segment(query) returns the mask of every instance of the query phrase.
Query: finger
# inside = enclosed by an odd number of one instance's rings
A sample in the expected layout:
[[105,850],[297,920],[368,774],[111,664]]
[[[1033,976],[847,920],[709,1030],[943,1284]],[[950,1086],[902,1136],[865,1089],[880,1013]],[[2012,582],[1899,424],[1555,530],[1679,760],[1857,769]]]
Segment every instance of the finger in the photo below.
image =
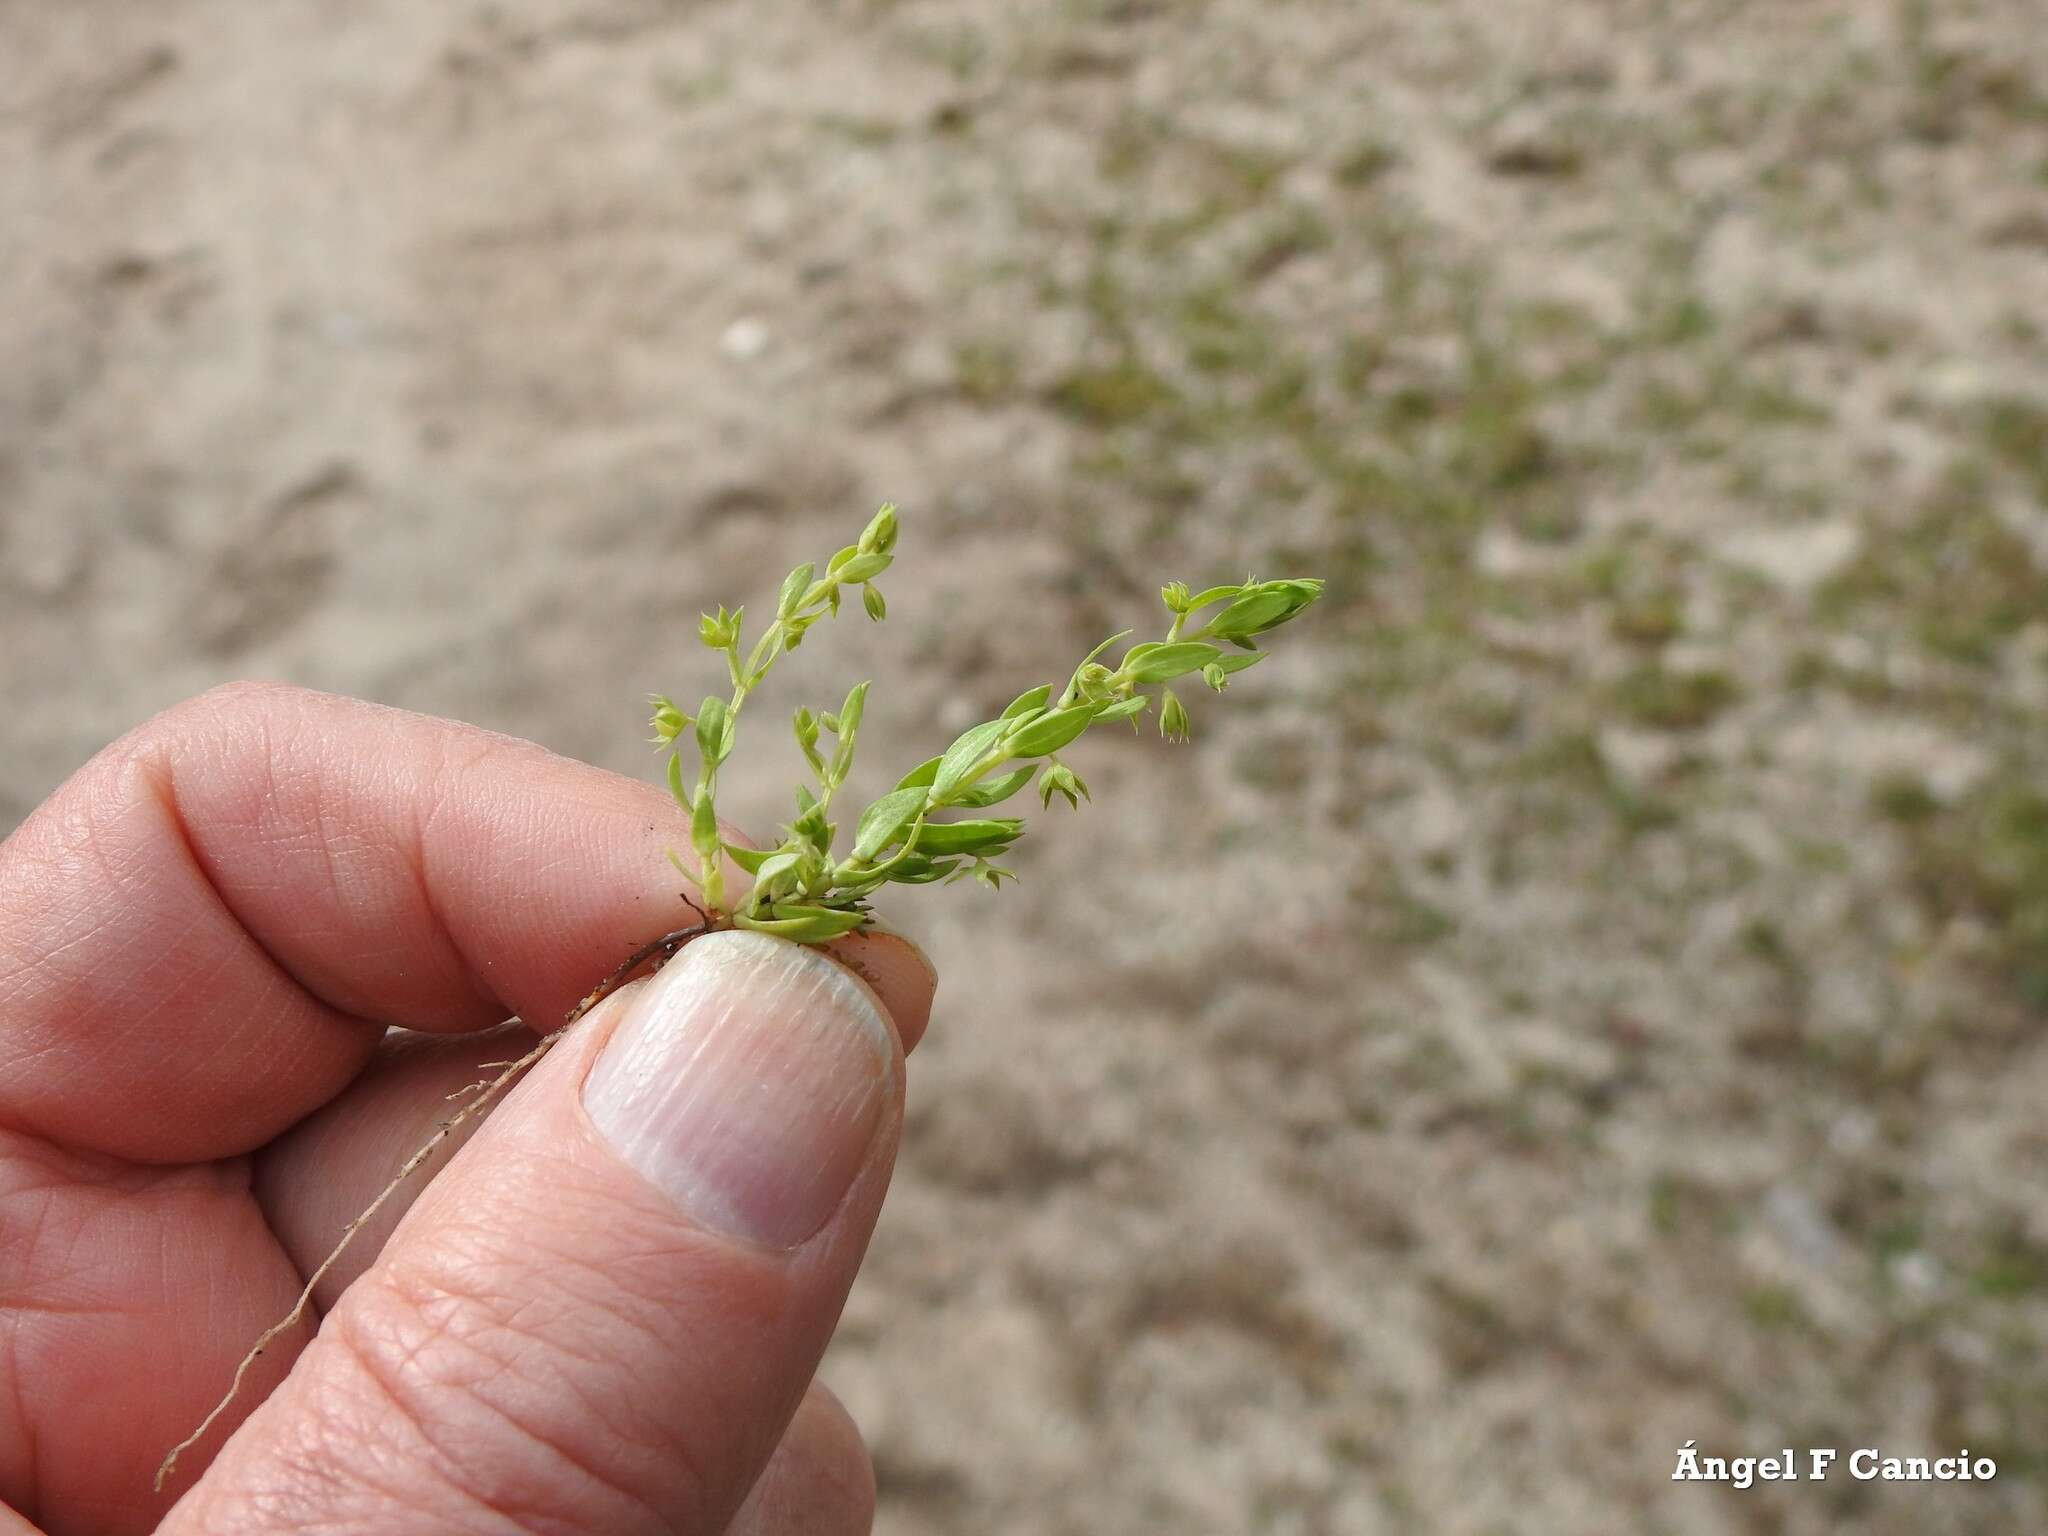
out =
[[690,919],[664,848],[689,844],[673,799],[656,789],[473,727],[298,689],[236,684],[167,711],[97,756],[0,847],[0,1119],[53,1140],[142,1161],[193,1161],[250,1150],[326,1100],[363,1065],[389,1022],[422,1029],[481,1028],[513,1012],[547,1028],[635,947]]
[[[272,1229],[301,1272],[311,1274],[326,1257],[347,1225],[372,1202],[420,1145],[505,1063],[522,1057],[537,1041],[532,1031],[516,1022],[490,1030],[455,1036],[397,1033],[386,1038],[369,1067],[341,1094],[258,1153],[252,1186]],[[825,952],[870,985],[897,1026],[907,1054],[921,1035],[931,1010],[935,974],[920,948],[897,933],[863,931],[834,942]],[[481,1118],[455,1130],[356,1234],[343,1258],[321,1280],[315,1294],[315,1313],[323,1313],[370,1263],[426,1183],[466,1141]]]
[[484,1520],[561,1532],[723,1531],[763,1469],[804,1395],[872,1230],[901,1129],[902,1058],[893,1027],[866,985],[810,948],[756,934],[727,930],[695,941],[670,965],[569,1032],[420,1198],[370,1270],[343,1295],[283,1386],[248,1420],[163,1528],[173,1533],[273,1530],[457,1532]]
[[871,1458],[855,1424],[833,1393],[813,1382],[784,1437],[725,1536],[866,1536],[873,1528],[877,1493]]

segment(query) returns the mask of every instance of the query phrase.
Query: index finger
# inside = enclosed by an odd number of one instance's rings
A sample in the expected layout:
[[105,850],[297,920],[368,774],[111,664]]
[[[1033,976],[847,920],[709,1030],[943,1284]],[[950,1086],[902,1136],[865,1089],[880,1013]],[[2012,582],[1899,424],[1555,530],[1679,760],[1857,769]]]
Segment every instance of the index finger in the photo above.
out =
[[687,824],[664,791],[474,727],[297,688],[237,683],[172,708],[98,754],[0,846],[0,1121],[66,1145],[151,1162],[218,1158],[258,1146],[334,1094],[362,1067],[387,1024],[432,1030],[473,1029],[513,1014],[552,1029],[591,985],[640,944],[693,920],[665,848],[688,846]]

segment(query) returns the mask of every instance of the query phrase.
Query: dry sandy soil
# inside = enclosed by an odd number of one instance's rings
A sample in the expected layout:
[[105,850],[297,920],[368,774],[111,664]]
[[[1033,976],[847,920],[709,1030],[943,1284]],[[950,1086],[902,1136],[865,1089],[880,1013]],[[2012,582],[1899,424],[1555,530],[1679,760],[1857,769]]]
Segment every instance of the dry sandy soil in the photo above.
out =
[[[871,1435],[888,1533],[1944,1533],[2048,1528],[2048,43],[2038,2],[1186,0],[362,3],[0,0],[0,830],[127,724],[220,678],[265,674],[472,720],[643,776],[641,693],[702,691],[699,607],[768,597],[784,569],[839,545],[884,496],[906,509],[890,620],[804,651],[778,704],[879,677],[868,719],[905,764],[1152,607],[1159,580],[1321,573],[1329,601],[1226,701],[1196,700],[1193,745],[1116,737],[1081,753],[1097,803],[1020,846],[1021,888],[914,892],[891,907],[946,974],[891,1208],[826,1370]],[[1808,1444],[1995,1455],[1998,1480],[1966,1490],[1831,1482],[1741,1493],[1669,1480],[1684,1441],[1726,1454]],[[780,744],[739,804],[764,831],[788,812]]]

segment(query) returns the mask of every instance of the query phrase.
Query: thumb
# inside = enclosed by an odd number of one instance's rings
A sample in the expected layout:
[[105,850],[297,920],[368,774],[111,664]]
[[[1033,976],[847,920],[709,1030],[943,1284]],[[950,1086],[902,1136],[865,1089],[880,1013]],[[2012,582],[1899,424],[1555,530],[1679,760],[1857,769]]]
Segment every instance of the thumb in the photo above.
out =
[[817,950],[750,931],[722,931],[699,938],[651,979],[609,1000],[546,1056],[420,1198],[371,1268],[345,1292],[285,1382],[239,1431],[161,1529],[181,1533],[537,1530],[554,1533],[721,1532],[768,1460],[810,1381],[854,1276],[881,1203],[901,1127],[902,1051],[893,1026],[867,987]]

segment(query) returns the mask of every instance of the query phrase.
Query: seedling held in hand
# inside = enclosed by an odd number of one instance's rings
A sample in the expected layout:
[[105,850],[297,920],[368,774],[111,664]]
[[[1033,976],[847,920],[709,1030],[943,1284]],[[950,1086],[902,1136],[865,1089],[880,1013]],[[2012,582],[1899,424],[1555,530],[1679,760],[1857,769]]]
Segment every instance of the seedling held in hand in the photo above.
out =
[[[860,812],[843,854],[832,809],[851,769],[870,684],[857,683],[834,712],[795,711],[793,732],[816,781],[795,790],[796,814],[773,847],[753,848],[726,841],[718,827],[716,797],[720,770],[732,758],[742,708],[779,659],[799,646],[812,626],[837,615],[848,589],[858,587],[864,613],[879,622],[887,608],[875,581],[891,566],[898,535],[897,512],[887,505],[823,567],[801,564],[782,582],[773,617],[750,646],[743,641],[744,608],[701,616],[698,637],[724,660],[729,690],[707,695],[692,715],[664,696],[652,696],[654,741],[668,750],[668,788],[690,820],[690,858],[668,855],[697,895],[687,899],[699,921],[644,945],[594,988],[535,1048],[484,1085],[417,1150],[371,1205],[348,1225],[327,1259],[311,1274],[293,1310],[259,1338],[239,1366],[226,1395],[195,1431],[166,1457],[155,1479],[159,1490],[181,1452],[200,1439],[234,1399],[252,1365],[271,1342],[301,1321],[316,1289],[360,1229],[453,1131],[476,1116],[588,1011],[643,969],[664,963],[696,936],[721,928],[744,927],[807,944],[824,944],[871,921],[870,897],[884,885],[972,879],[995,890],[1015,873],[995,862],[1023,833],[1020,818],[945,814],[986,811],[1020,793],[1035,778],[1042,809],[1057,795],[1076,809],[1089,790],[1060,755],[1095,725],[1142,716],[1158,688],[1160,730],[1170,741],[1188,738],[1187,708],[1168,684],[1195,677],[1220,694],[1232,676],[1264,659],[1255,638],[1295,618],[1318,598],[1318,579],[1248,580],[1195,591],[1176,581],[1160,592],[1170,619],[1161,638],[1129,645],[1113,665],[1103,658],[1133,631],[1115,633],[1085,655],[1061,688],[1046,682],[1019,695],[997,716],[964,730],[944,751],[916,765]],[[744,893],[727,890],[727,860],[752,878]]]
[[[834,713],[797,709],[792,728],[817,782],[796,789],[796,816],[773,848],[747,848],[721,839],[715,809],[718,771],[731,754],[742,705],[781,655],[796,648],[812,625],[838,612],[844,588],[859,585],[866,613],[879,620],[887,610],[875,583],[892,561],[898,529],[895,510],[885,505],[854,543],[835,553],[821,575],[808,563],[791,572],[782,585],[775,616],[742,659],[742,610],[704,616],[699,631],[704,644],[725,657],[731,694],[707,696],[693,717],[662,695],[653,697],[655,740],[669,748],[669,788],[691,820],[694,866],[676,861],[701,896],[704,918],[817,944],[868,922],[868,898],[884,884],[972,878],[993,888],[1013,873],[993,862],[1021,836],[1024,823],[1013,817],[940,820],[941,812],[986,810],[1019,793],[1035,777],[1042,807],[1058,794],[1076,807],[1087,788],[1059,755],[1097,723],[1138,717],[1151,705],[1147,687],[1160,687],[1160,730],[1173,740],[1189,734],[1186,709],[1167,683],[1196,675],[1220,693],[1234,674],[1264,659],[1252,638],[1289,621],[1314,601],[1322,584],[1315,580],[1250,581],[1193,592],[1176,582],[1161,592],[1171,620],[1162,639],[1131,645],[1113,666],[1099,659],[1132,631],[1115,634],[1084,657],[1056,697],[1051,682],[1021,693],[998,717],[972,726],[860,812],[846,853],[836,853],[839,827],[831,812],[852,764],[870,684],[857,683]],[[729,898],[721,865],[725,857],[754,878],[743,896]],[[685,751],[696,761],[694,779],[685,768]]]

